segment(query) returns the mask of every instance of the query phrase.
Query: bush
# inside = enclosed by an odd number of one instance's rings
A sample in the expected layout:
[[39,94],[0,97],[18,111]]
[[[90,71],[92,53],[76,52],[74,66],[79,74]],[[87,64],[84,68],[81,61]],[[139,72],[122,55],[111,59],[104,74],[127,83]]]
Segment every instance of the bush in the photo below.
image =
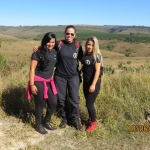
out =
[[110,44],[108,46],[107,44],[107,49],[108,51],[112,51],[114,49],[114,45]]
[[1,71],[5,68],[7,68],[5,67],[9,65],[8,64],[7,60],[3,54],[0,54],[0,67]]
[[24,67],[26,66],[26,61],[22,60],[24,61],[21,60],[20,62],[20,60],[16,62],[15,61],[7,60],[4,55],[5,54],[0,54],[0,67],[1,71],[0,69],[1,76],[6,76],[4,77],[11,75],[12,72],[18,71]]
[[131,49],[127,49],[125,52],[125,56],[128,57],[131,55],[132,50]]
[[130,63],[131,65],[131,61],[127,61],[128,66]]

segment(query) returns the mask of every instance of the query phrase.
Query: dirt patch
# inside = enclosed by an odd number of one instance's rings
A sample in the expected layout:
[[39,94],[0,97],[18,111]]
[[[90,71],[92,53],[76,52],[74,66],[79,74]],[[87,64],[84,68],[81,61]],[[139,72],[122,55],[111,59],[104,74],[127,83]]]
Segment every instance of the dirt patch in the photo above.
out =
[[[53,131],[48,131],[48,134],[44,135],[42,135],[37,132],[29,125],[25,124],[22,122],[17,118],[10,116],[4,116],[4,114],[0,113],[1,114],[0,119],[0,149],[3,150],[86,150],[102,150],[111,149],[115,150],[119,149],[128,150],[128,149],[133,150],[137,149],[150,150],[149,141],[150,136],[149,133],[138,133],[124,134],[108,136],[109,135],[103,136],[106,131],[103,125],[100,122],[98,129],[93,133],[87,133],[83,130],[82,132],[78,131],[72,127],[68,126],[64,129],[62,129],[58,128],[57,130]],[[100,132],[104,134],[100,135],[99,134]]]
[[16,119],[12,117],[6,117],[6,118],[2,120],[1,118],[0,123],[0,139],[1,137],[0,144],[1,150],[15,150],[26,149],[31,146],[36,145],[40,142],[41,142],[50,136],[54,137],[56,135],[61,136],[64,132],[64,130],[48,131],[48,134],[44,135],[42,135],[35,131],[32,127],[21,122],[18,122],[18,119]]

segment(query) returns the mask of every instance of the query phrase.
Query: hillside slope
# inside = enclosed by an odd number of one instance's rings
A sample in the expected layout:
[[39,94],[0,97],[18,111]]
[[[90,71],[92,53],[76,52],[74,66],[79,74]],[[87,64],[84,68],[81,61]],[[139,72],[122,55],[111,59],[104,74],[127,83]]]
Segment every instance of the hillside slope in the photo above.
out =
[[[23,37],[25,38],[34,37],[40,34],[42,34],[50,31],[55,32],[61,32],[63,33],[66,26],[62,26],[61,25],[57,26],[21,26],[17,27],[9,26],[0,26],[0,33],[4,35],[8,35],[16,37]],[[128,34],[133,33],[137,33],[150,34],[150,27],[138,26],[105,26],[101,26],[79,25],[75,25],[77,32],[80,30],[98,31],[99,32],[116,33]]]

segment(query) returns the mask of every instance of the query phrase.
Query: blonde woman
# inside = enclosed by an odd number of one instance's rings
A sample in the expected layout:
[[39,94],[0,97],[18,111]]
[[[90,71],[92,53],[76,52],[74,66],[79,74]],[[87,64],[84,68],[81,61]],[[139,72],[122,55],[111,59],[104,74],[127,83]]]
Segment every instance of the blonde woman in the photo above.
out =
[[98,94],[100,90],[100,71],[101,71],[100,67],[103,66],[102,56],[100,52],[99,45],[97,38],[93,36],[92,36],[88,38],[85,44],[85,52],[81,60],[82,65],[83,65],[82,69],[83,73],[83,90],[86,101],[86,106],[88,111],[89,117],[88,121],[85,125],[86,131],[89,132],[93,131],[94,130],[98,127],[98,125],[96,121],[96,113],[94,105],[94,103]]

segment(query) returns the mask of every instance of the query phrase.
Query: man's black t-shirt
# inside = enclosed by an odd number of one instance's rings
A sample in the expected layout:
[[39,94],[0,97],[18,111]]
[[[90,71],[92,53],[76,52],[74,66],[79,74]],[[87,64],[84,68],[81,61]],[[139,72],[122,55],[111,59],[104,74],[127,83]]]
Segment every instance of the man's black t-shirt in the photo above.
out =
[[77,76],[78,74],[78,68],[77,61],[81,59],[83,55],[82,47],[80,45],[80,47],[77,52],[75,42],[74,40],[72,43],[67,43],[66,41],[62,41],[63,43],[60,49],[59,50],[58,45],[57,43],[58,54],[57,52],[57,57],[58,61],[57,62],[55,71],[55,75],[63,77],[68,77]]
[[[39,76],[43,78],[47,79],[52,77],[54,68],[57,60],[57,53],[55,49],[50,50],[52,51],[48,50],[49,60],[48,64],[44,67],[42,68],[38,67],[40,64],[40,56],[38,55],[38,51],[33,53],[31,57],[32,60],[37,60],[38,62],[37,66],[35,70],[35,75]],[[40,48],[39,49],[40,51]]]
[[93,56],[90,54],[91,55],[86,54],[88,55],[83,56],[81,60],[82,65],[83,65],[82,69],[83,75],[83,81],[86,82],[92,82],[94,78],[95,70],[95,64],[96,63],[100,63],[101,61],[101,56],[99,55],[95,58],[97,58],[96,61],[96,62],[94,62]]

